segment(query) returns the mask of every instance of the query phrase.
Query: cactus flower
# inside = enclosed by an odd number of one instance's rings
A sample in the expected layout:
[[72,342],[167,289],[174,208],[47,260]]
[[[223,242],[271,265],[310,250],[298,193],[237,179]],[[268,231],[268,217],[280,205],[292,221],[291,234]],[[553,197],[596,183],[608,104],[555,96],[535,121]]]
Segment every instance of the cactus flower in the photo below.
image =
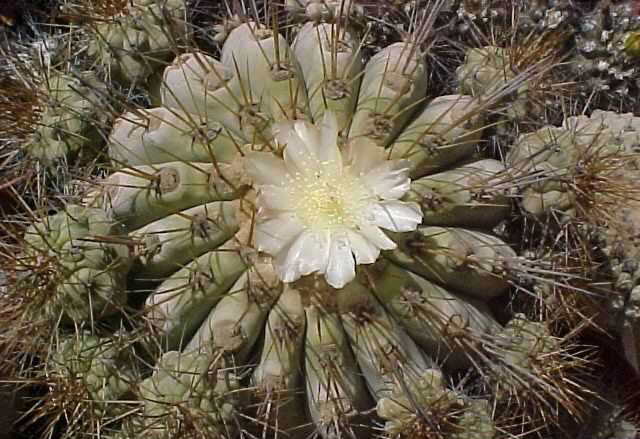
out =
[[256,229],[255,242],[259,250],[274,256],[278,273],[283,282],[292,282],[305,275],[316,273],[324,274],[329,285],[335,288],[341,288],[355,277],[355,265],[374,263],[381,251],[394,249],[397,245],[381,229],[397,232],[414,231],[423,219],[417,203],[398,201],[410,189],[409,162],[405,160],[387,160],[385,151],[366,138],[351,139],[342,149],[338,145],[338,124],[333,113],[327,112],[320,124],[314,125],[302,120],[278,126],[276,137],[279,143],[285,145],[282,159],[269,152],[253,152],[247,155],[247,171],[258,189],[259,220]]

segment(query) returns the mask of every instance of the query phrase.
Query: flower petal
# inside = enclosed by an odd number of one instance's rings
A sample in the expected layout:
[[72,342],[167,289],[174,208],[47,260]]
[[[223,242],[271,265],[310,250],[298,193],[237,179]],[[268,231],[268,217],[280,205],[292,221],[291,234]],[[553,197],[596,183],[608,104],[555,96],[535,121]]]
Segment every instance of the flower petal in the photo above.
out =
[[376,195],[383,199],[388,200],[399,199],[410,189],[409,166],[409,162],[405,160],[388,160],[367,173],[364,177],[365,183]]
[[283,153],[284,161],[286,167],[292,175],[298,173],[303,175],[307,175],[319,169],[319,163],[315,156],[311,154],[306,145],[295,132],[290,132],[287,136],[286,146]]
[[405,232],[415,230],[422,221],[422,211],[416,203],[396,201],[385,201],[377,204],[370,205],[364,214],[367,221],[379,227],[395,232]]
[[331,163],[336,167],[342,168],[342,156],[338,147],[338,123],[335,114],[331,111],[325,111],[323,119],[320,128],[321,145],[317,153],[318,159],[322,162]]
[[288,259],[288,253],[289,247],[276,255],[275,262],[276,270],[280,279],[284,282],[292,282],[300,278],[301,274],[299,273],[297,265],[292,265],[287,263]]
[[285,120],[281,121],[272,123],[272,133],[278,142],[284,144],[286,143],[286,137],[289,131],[293,131],[293,128],[295,121],[289,120]]
[[266,184],[273,185],[284,185],[287,180],[288,172],[283,160],[279,159],[273,153],[256,151],[246,154],[244,165],[246,171],[253,180],[255,184],[262,185]]
[[341,288],[355,278],[355,263],[348,237],[345,232],[333,232],[330,241],[330,252],[325,276],[328,284],[337,289]]
[[344,160],[349,164],[354,175],[363,175],[385,162],[385,152],[384,148],[378,146],[366,137],[359,137],[349,141],[344,151]]
[[301,275],[307,275],[314,272],[324,272],[328,264],[330,248],[330,234],[328,230],[318,232],[309,232],[304,234],[295,242],[290,251],[294,251],[298,252],[295,260],[298,264]]
[[359,233],[354,231],[348,230],[350,245],[357,264],[369,264],[376,261],[380,253],[380,249],[374,244]]
[[291,282],[296,280],[302,276],[315,272],[323,272],[327,266],[330,253],[330,238],[328,230],[320,232],[304,232],[299,235],[286,250],[286,255],[282,254],[276,259],[277,269],[283,282]]
[[269,185],[261,186],[258,200],[258,204],[263,208],[279,211],[284,210],[291,211],[295,209],[295,200],[292,200],[289,189],[284,187]]
[[303,232],[303,227],[298,223],[293,215],[289,214],[284,214],[271,218],[267,219],[261,222],[256,226],[254,239],[257,249],[272,255],[278,254],[284,248],[288,246],[297,236]]
[[277,141],[281,144],[285,144],[289,141],[289,137],[292,133],[295,134],[295,130],[294,125],[295,125],[295,121],[286,120],[288,121],[283,121],[274,123],[273,126],[272,132]]
[[[267,153],[255,153],[249,157],[247,168],[257,184],[259,191],[257,202],[260,220],[256,228],[255,239],[257,249],[272,254],[280,278],[285,282],[292,282],[303,276],[317,272],[325,275],[327,281],[333,288],[341,288],[355,277],[355,264],[373,264],[378,258],[381,251],[394,249],[398,246],[382,229],[398,232],[415,230],[422,221],[422,212],[417,204],[398,200],[410,189],[409,162],[405,160],[387,160],[385,151],[365,138],[352,140],[345,150],[338,147],[338,123],[334,114],[328,110],[320,124],[314,125],[301,121],[278,125],[276,136],[279,142],[286,144],[281,161]],[[339,207],[344,214],[336,215],[333,211]]]
[[300,140],[304,143],[308,153],[313,155],[313,158],[318,158],[318,152],[321,152],[321,142],[320,131],[313,125],[304,121],[295,121],[294,128],[295,132]]
[[378,226],[374,225],[364,224],[360,224],[359,229],[360,233],[369,241],[375,245],[382,250],[392,250],[396,248],[397,244],[388,237]]

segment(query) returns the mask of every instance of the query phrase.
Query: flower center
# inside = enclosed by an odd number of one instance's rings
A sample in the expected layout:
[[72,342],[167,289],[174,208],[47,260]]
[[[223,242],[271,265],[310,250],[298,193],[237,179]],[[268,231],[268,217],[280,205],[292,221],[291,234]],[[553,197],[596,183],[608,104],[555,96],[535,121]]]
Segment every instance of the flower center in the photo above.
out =
[[298,173],[290,175],[289,186],[289,192],[291,199],[295,204],[294,211],[299,221],[305,228],[314,230],[339,227],[355,228],[359,225],[366,206],[370,203],[373,195],[366,187],[358,176],[354,176],[347,168],[340,169],[337,164],[327,162],[314,165],[314,172]]

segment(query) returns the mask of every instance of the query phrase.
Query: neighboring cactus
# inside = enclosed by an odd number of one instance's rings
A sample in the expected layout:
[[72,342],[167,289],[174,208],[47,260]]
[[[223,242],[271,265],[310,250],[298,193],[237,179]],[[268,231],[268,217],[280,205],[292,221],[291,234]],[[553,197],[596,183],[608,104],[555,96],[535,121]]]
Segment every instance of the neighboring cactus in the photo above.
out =
[[552,259],[558,275],[549,275],[548,284],[534,287],[535,291],[556,310],[550,313],[559,316],[558,310],[564,307],[562,320],[555,319],[560,325],[573,324],[574,329],[587,326],[611,331],[620,337],[627,360],[638,370],[637,344],[634,291],[638,275],[635,262],[637,251],[634,237],[637,233],[637,199],[640,192],[637,183],[639,164],[637,152],[640,145],[640,118],[628,113],[620,114],[596,109],[590,116],[574,116],[566,118],[562,127],[546,126],[535,132],[521,135],[507,156],[507,164],[520,188],[521,206],[526,213],[550,224],[553,231],[562,226],[567,248],[555,255],[549,250],[543,250],[545,259]]
[[464,63],[456,69],[459,90],[463,93],[468,93],[479,99],[492,103],[492,111],[502,116],[503,121],[498,127],[499,132],[507,129],[501,126],[506,121],[522,124],[538,119],[555,107],[558,97],[554,92],[561,84],[556,85],[557,80],[555,72],[562,53],[561,48],[569,33],[560,32],[533,39],[515,40],[509,47],[486,46],[478,48],[471,48],[466,51]]
[[486,400],[474,400],[453,390],[446,389],[442,373],[436,369],[425,370],[417,382],[397,384],[392,396],[379,400],[377,407],[377,414],[385,420],[384,430],[390,439],[406,439],[424,436],[426,432],[432,431],[435,437],[439,436],[455,439],[494,439],[498,433],[491,419],[490,406]]
[[[482,0],[476,1],[460,1],[459,15],[465,22],[459,26],[465,29],[475,29],[471,22],[480,25],[484,31],[497,34],[512,35],[507,30],[520,34],[511,41],[505,40],[503,44],[512,44],[511,49],[517,49],[520,45],[527,53],[527,46],[543,49],[536,57],[536,61],[550,55],[556,58],[566,57],[564,66],[556,70],[572,81],[570,88],[581,94],[583,99],[590,101],[604,99],[605,109],[622,108],[626,111],[637,108],[636,95],[640,85],[638,81],[640,64],[638,53],[638,33],[640,29],[640,17],[636,0],[584,2],[573,2],[550,0],[520,1],[508,2]],[[481,22],[489,22],[491,27],[482,26]],[[513,56],[511,61],[518,60],[522,56]],[[545,46],[553,48],[551,52],[544,50]],[[505,7],[504,3],[510,3],[510,7]]]
[[[93,12],[89,7],[89,20],[87,24],[90,37],[87,50],[89,56],[94,57],[108,72],[112,78],[130,83],[144,83],[174,52],[176,45],[185,43],[189,36],[189,27],[186,22],[186,13],[184,0],[136,0],[116,3],[111,7],[100,8],[99,0]],[[71,14],[87,15],[86,6],[65,5]],[[97,15],[98,19],[91,17],[92,13]]]
[[497,374],[501,378],[497,380],[496,384],[503,386],[510,391],[521,386],[529,385],[529,383],[513,381],[510,377],[511,373],[507,369],[519,369],[526,370],[529,375],[533,373],[535,367],[539,366],[536,362],[556,351],[559,346],[559,340],[550,335],[547,327],[543,323],[531,322],[523,315],[516,315],[501,332],[495,341],[496,347],[494,352],[501,360],[493,365]]
[[143,428],[139,434],[152,438],[167,438],[177,434],[187,434],[191,430],[202,437],[232,437],[237,429],[235,411],[240,402],[238,390],[240,386],[239,380],[219,355],[203,354],[195,352],[183,352],[169,351],[162,355],[153,371],[153,375],[141,382],[139,386],[140,396],[144,404],[140,423]]
[[327,21],[334,21],[341,17],[362,15],[362,6],[358,5],[355,1],[349,0],[285,0],[285,9],[294,16],[298,16],[304,20],[308,20],[316,22]]
[[45,165],[50,165],[59,160],[70,159],[79,154],[87,156],[95,156],[99,151],[99,146],[103,141],[103,135],[109,120],[109,112],[105,111],[104,104],[106,100],[106,85],[99,81],[93,72],[84,72],[78,75],[53,72],[47,77],[43,99],[48,100],[43,104],[44,108],[31,139],[25,146],[28,155],[34,157]]
[[499,47],[489,46],[479,48],[473,48],[466,51],[464,64],[459,67],[456,72],[461,91],[475,96],[484,94],[489,95],[506,86],[512,81],[516,74],[510,60],[507,50]]
[[80,380],[78,384],[86,390],[84,397],[92,405],[93,413],[88,415],[103,418],[115,416],[123,413],[127,409],[114,402],[133,396],[138,379],[135,371],[131,369],[133,365],[130,348],[131,341],[125,341],[114,338],[102,338],[92,335],[88,332],[84,331],[67,337],[59,343],[48,362],[49,372],[53,381],[63,385],[73,385],[73,380]]
[[580,406],[580,401],[592,395],[583,381],[589,379],[589,374],[593,369],[593,350],[586,346],[580,346],[569,337],[561,338],[551,335],[549,325],[544,322],[533,321],[518,313],[502,330],[486,342],[486,350],[491,356],[486,372],[491,388],[492,404],[499,414],[495,422],[498,428],[505,428],[514,433],[522,432],[522,426],[545,428],[558,422],[558,418],[548,417],[549,408],[563,407],[572,414],[577,423],[585,413]]
[[[638,215],[640,211],[637,201],[633,200],[625,204],[620,203],[611,214],[608,224],[601,224],[597,231],[599,244],[607,258],[607,263],[612,279],[612,284],[616,293],[607,303],[606,325],[620,337],[623,355],[636,372],[640,373],[640,290],[639,286],[640,274],[638,267],[638,255],[639,249],[637,239],[640,224]],[[631,174],[635,179],[639,176],[638,171]]]
[[37,288],[44,297],[37,299],[43,302],[33,311],[36,316],[44,316],[55,321],[60,319],[64,322],[78,322],[104,318],[117,312],[126,304],[126,277],[131,261],[129,251],[123,241],[123,230],[118,224],[111,221],[101,210],[71,205],[64,211],[48,217],[30,226],[25,233],[25,256],[19,261],[18,270],[25,271],[19,282],[26,288]]
[[628,0],[615,3],[600,1],[591,13],[581,17],[575,37],[578,54],[574,59],[571,66],[576,73],[588,81],[590,88],[625,97],[636,92],[640,86],[638,79],[640,71],[640,59],[636,56],[637,34],[640,29],[640,15],[637,11],[637,1]]
[[621,114],[596,110],[589,116],[573,116],[566,119],[562,127],[547,126],[535,132],[521,135],[507,157],[507,163],[518,180],[522,181],[521,187],[522,205],[527,212],[536,215],[557,211],[582,217],[593,214],[593,208],[603,211],[629,196],[630,182],[625,176],[625,170],[638,170],[636,150],[640,143],[640,118],[630,114]]

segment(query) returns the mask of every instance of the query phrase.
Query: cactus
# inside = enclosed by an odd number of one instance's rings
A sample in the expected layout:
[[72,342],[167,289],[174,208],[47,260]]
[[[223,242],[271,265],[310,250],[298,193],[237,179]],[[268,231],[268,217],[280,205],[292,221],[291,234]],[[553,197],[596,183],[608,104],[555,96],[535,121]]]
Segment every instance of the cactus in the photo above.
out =
[[[639,133],[640,119],[629,113],[621,114],[596,110],[589,116],[573,116],[566,119],[562,127],[546,126],[535,132],[521,135],[506,159],[512,169],[524,180],[521,189],[523,208],[532,214],[539,215],[552,211],[559,211],[571,215],[585,216],[593,206],[604,210],[626,196],[631,188],[629,183],[625,192],[625,170],[637,170],[635,148],[640,140]],[[606,187],[611,180],[619,180],[619,187]],[[588,199],[595,196],[599,199]],[[526,179],[533,180],[530,184]]]
[[[640,371],[638,348],[640,340],[638,333],[640,322],[638,321],[639,291],[637,287],[638,280],[637,255],[638,250],[635,235],[638,228],[637,204],[634,200],[627,203],[614,205],[615,209],[611,214],[610,223],[600,224],[596,231],[596,238],[607,260],[607,266],[615,292],[608,300],[606,304],[607,318],[603,324],[619,337],[622,347],[622,352],[627,361],[636,371]],[[628,172],[627,177],[635,178],[636,173]]]
[[167,351],[159,360],[151,376],[140,383],[139,388],[144,405],[142,416],[143,434],[156,438],[162,438],[180,431],[182,422],[189,425],[205,437],[231,437],[236,428],[233,415],[238,403],[238,394],[233,392],[239,388],[238,377],[234,376],[232,369],[225,367],[221,357],[193,352],[185,352]]
[[121,413],[126,409],[112,402],[126,398],[127,394],[132,394],[138,378],[135,371],[130,369],[132,365],[131,358],[127,359],[127,355],[132,354],[114,339],[97,337],[89,332],[84,331],[61,340],[55,351],[49,360],[49,367],[51,375],[70,380],[80,380],[88,393],[85,397],[95,405],[94,410],[95,414],[100,417],[114,416]]
[[[467,30],[479,26],[483,31],[507,36],[515,33],[521,36],[504,41],[511,46],[511,61],[515,66],[524,53],[536,53],[535,59],[539,60],[546,56],[557,57],[566,56],[566,63],[555,71],[559,74],[548,75],[547,80],[554,76],[561,81],[568,77],[575,83],[571,85],[572,95],[593,105],[597,101],[595,107],[612,110],[620,108],[627,112],[637,108],[634,97],[638,88],[638,74],[637,37],[640,24],[637,2],[633,0],[616,1],[602,0],[596,2],[573,4],[569,2],[542,0],[526,2],[515,1],[505,7],[504,2],[484,1],[463,1],[457,13],[464,19],[459,27]],[[483,22],[490,22],[494,28],[485,26]],[[470,49],[478,56],[478,49]],[[529,90],[536,89],[531,84]],[[468,7],[475,3],[477,7]]]
[[[582,415],[579,411],[579,400],[591,396],[587,386],[579,381],[586,380],[593,369],[593,351],[590,347],[578,344],[569,336],[560,338],[552,335],[549,325],[545,322],[533,322],[522,314],[518,314],[506,324],[504,328],[488,343],[492,346],[486,350],[494,357],[490,364],[491,371],[487,371],[492,388],[493,404],[503,416],[495,422],[498,426],[515,424],[524,425],[528,422],[533,425],[544,425],[555,421],[548,419],[544,405],[555,407],[563,406],[574,414],[578,423]],[[562,385],[566,381],[573,381],[570,386]],[[522,397],[523,403],[515,402]]]
[[[456,72],[461,92],[491,100],[502,94],[508,95],[505,101],[511,105],[506,106],[506,115],[511,119],[521,120],[531,108],[532,100],[529,94],[529,88],[535,88],[532,80],[522,81],[515,81],[520,76],[528,74],[520,72],[521,68],[516,63],[516,49],[509,50],[504,48],[492,46],[486,46],[481,48],[470,48],[465,55],[465,62],[458,68]],[[513,90],[516,85],[520,85],[517,89]]]
[[[413,388],[398,386],[393,397],[384,398],[379,401],[377,407],[377,414],[386,421],[384,429],[390,438],[403,438],[416,437],[426,430],[435,429],[439,434],[456,439],[471,438],[492,439],[496,437],[497,432],[491,420],[490,409],[487,401],[471,399],[454,391],[445,388],[442,373],[434,368],[424,372]],[[420,407],[429,407],[428,413],[422,415]],[[434,429],[433,423],[437,423]]]
[[297,16],[304,20],[308,20],[316,22],[327,21],[334,21],[348,15],[353,17],[363,13],[362,6],[350,0],[346,1],[328,0],[286,0],[285,5],[285,9],[295,17]]
[[[87,53],[106,69],[114,79],[131,83],[145,82],[172,53],[176,44],[184,44],[189,37],[189,27],[186,22],[184,0],[136,0],[131,2],[115,2],[110,5],[102,5],[99,1],[89,8],[89,23],[86,24],[89,37],[87,48]],[[87,15],[87,6],[67,3],[64,8],[67,13],[82,16]],[[95,19],[91,14],[101,18]]]
[[[25,255],[21,262],[25,275],[20,281],[25,287],[33,285],[44,289],[43,293],[51,295],[40,309],[34,311],[39,315],[43,315],[50,319],[68,322],[79,322],[103,318],[118,312],[126,303],[126,276],[132,261],[127,247],[122,241],[123,231],[119,224],[109,220],[102,210],[72,205],[62,211],[30,226],[25,233]],[[37,267],[43,272],[32,272],[31,267]],[[53,278],[47,281],[47,276]]]
[[[497,325],[481,304],[506,290],[502,269],[516,254],[497,237],[461,228],[428,228],[409,234],[423,219],[421,208],[429,182],[437,184],[439,174],[410,186],[409,174],[419,176],[447,168],[472,153],[483,129],[479,118],[470,124],[462,102],[479,111],[469,96],[453,96],[435,101],[406,129],[409,116],[423,106],[425,67],[415,43],[396,43],[376,55],[362,68],[357,60],[357,42],[337,40],[344,28],[337,24],[310,24],[303,26],[291,48],[283,37],[255,23],[245,23],[230,31],[222,50],[221,62],[200,53],[182,54],[166,71],[160,93],[168,106],[124,116],[115,123],[108,145],[115,170],[87,200],[127,230],[129,239],[139,243],[131,279],[164,280],[150,295],[143,310],[161,338],[160,348],[167,351],[158,362],[153,376],[141,384],[141,398],[153,401],[152,387],[161,386],[174,363],[190,363],[192,355],[224,356],[234,368],[245,365],[254,351],[262,352],[253,378],[277,406],[304,389],[310,417],[320,435],[326,437],[350,431],[358,435],[369,435],[365,414],[383,396],[391,398],[394,379],[384,371],[387,366],[373,360],[374,351],[352,351],[370,331],[359,323],[362,303],[333,306],[331,297],[346,288],[340,296],[347,298],[359,265],[375,262],[382,251],[400,247],[405,251],[392,259],[448,288],[475,295],[479,301],[466,301],[442,289],[443,300],[456,301],[489,321],[482,332]],[[415,343],[382,305],[399,293],[376,294],[366,282],[358,287],[378,317],[370,325],[386,329],[369,342],[372,350],[381,342],[407,352],[390,363],[407,361],[407,380],[419,380],[448,330],[437,313],[426,314],[435,343]],[[477,198],[473,206],[454,196],[449,205],[468,227],[490,226],[508,214],[507,199]],[[262,335],[265,324],[278,326],[277,320],[287,319],[285,299],[303,306],[293,313],[307,325],[303,337],[269,355],[270,338],[285,336],[278,332]],[[473,165],[456,169],[447,178],[457,181],[462,189],[482,190],[504,177],[504,170],[487,161],[477,166],[488,166],[488,178],[472,177]],[[296,370],[282,361],[290,357],[306,372],[292,381],[265,383],[265,370],[272,370],[285,380]],[[438,138],[442,154],[423,148],[424,133]],[[296,430],[291,418],[273,424],[265,417],[265,428]],[[188,404],[201,405],[189,382],[182,392]],[[502,203],[487,220],[473,213],[497,204]],[[145,403],[144,416],[157,416],[158,404]],[[455,153],[444,154],[448,144],[465,139]],[[330,88],[342,83],[347,94],[330,94]],[[421,160],[404,159],[417,149]],[[357,369],[367,370],[366,385]],[[337,42],[339,59],[330,56]],[[387,160],[383,147],[388,145],[392,155]],[[297,423],[303,423],[305,413],[298,413]],[[222,416],[229,424],[233,411]],[[275,397],[274,390],[290,392]],[[263,215],[270,210],[280,214]]]
[[515,76],[511,64],[507,51],[499,47],[489,46],[481,48],[475,48],[469,49],[465,55],[465,61],[463,65],[459,67],[456,73],[462,91],[472,95],[476,95],[484,93],[488,94],[506,85]]
[[[39,318],[63,335],[87,329],[91,355],[98,344],[112,345],[120,332],[135,334],[147,348],[145,355],[128,359],[134,372],[112,380],[112,388],[90,389],[90,399],[98,404],[112,398],[114,407],[82,432],[67,424],[67,437],[98,433],[106,420],[111,437],[240,437],[244,435],[300,437],[433,437],[490,439],[552,427],[563,411],[578,415],[585,383],[557,378],[567,369],[583,370],[585,361],[571,361],[560,339],[551,335],[544,323],[519,316],[500,319],[494,309],[526,267],[511,245],[491,231],[510,217],[514,188],[532,214],[543,212],[527,177],[554,166],[564,173],[570,161],[584,157],[586,150],[603,136],[629,149],[633,141],[623,116],[600,115],[569,118],[565,128],[545,128],[551,138],[559,130],[574,142],[561,151],[547,151],[535,134],[524,134],[504,162],[484,157],[485,114],[494,108],[496,99],[459,93],[433,97],[421,41],[413,35],[386,47],[363,62],[363,34],[343,14],[357,7],[342,3],[286,3],[305,23],[295,27],[293,41],[275,28],[237,16],[219,27],[220,59],[199,49],[182,53],[164,70],[157,94],[162,105],[147,109],[131,109],[116,120],[108,140],[109,173],[83,196],[83,204],[49,215],[28,229],[25,238],[23,281],[42,296]],[[55,356],[55,368],[72,370],[92,386],[111,358],[111,351],[77,367],[63,354]],[[145,51],[119,56],[114,66],[135,83],[151,74]],[[475,71],[460,77],[479,81],[482,89],[519,88],[523,78],[505,77],[497,83]],[[144,27],[135,38],[182,41],[185,33],[170,26],[163,31]],[[46,288],[34,288],[37,264],[52,260],[57,274]],[[100,31],[125,42],[128,24]],[[518,425],[511,425],[492,407],[518,412]],[[513,400],[520,392],[532,397],[533,414]],[[580,200],[570,198],[555,207],[573,214]],[[135,3],[130,17],[154,13],[155,1],[148,12]],[[474,382],[455,382],[465,371]],[[529,379],[537,383],[529,394],[524,383]],[[126,404],[116,400],[126,393],[133,399]],[[539,192],[558,190],[551,182]],[[553,371],[543,364],[551,356]],[[537,424],[550,416],[549,426]]]
[[[637,228],[637,208],[635,200],[638,193],[636,178],[638,170],[637,147],[640,141],[638,130],[640,119],[633,114],[596,110],[589,116],[574,116],[566,118],[562,127],[546,126],[535,132],[521,135],[507,157],[507,161],[519,181],[522,207],[527,214],[542,218],[559,218],[561,226],[568,229],[577,223],[575,234],[577,245],[575,250],[587,265],[585,271],[593,283],[587,287],[593,293],[588,297],[568,291],[563,294],[563,299],[574,311],[564,313],[569,315],[580,309],[579,315],[595,326],[611,332],[620,340],[622,355],[638,371],[638,358],[636,348],[638,344],[635,289],[637,274],[635,259],[636,247],[633,237]],[[548,298],[554,287],[546,286],[538,289],[542,296]],[[596,274],[589,274],[589,269],[596,264],[605,267]],[[578,284],[587,285],[590,280],[581,280]],[[577,327],[585,323],[575,322]],[[606,282],[610,287],[601,287]]]
[[101,129],[109,123],[109,113],[103,111],[103,105],[106,86],[91,72],[84,72],[76,76],[60,73],[53,73],[48,76],[45,93],[48,101],[38,123],[38,127],[31,140],[26,145],[27,153],[46,165],[62,159],[70,159],[75,155],[82,153],[88,156],[96,155],[99,146],[102,141]]
[[631,0],[609,5],[604,2],[598,5],[590,14],[586,15],[577,30],[576,39],[576,45],[578,53],[573,64],[573,70],[593,83],[594,88],[624,96],[637,90],[638,59],[634,54],[634,36],[640,28],[640,18],[635,10],[637,6]]

